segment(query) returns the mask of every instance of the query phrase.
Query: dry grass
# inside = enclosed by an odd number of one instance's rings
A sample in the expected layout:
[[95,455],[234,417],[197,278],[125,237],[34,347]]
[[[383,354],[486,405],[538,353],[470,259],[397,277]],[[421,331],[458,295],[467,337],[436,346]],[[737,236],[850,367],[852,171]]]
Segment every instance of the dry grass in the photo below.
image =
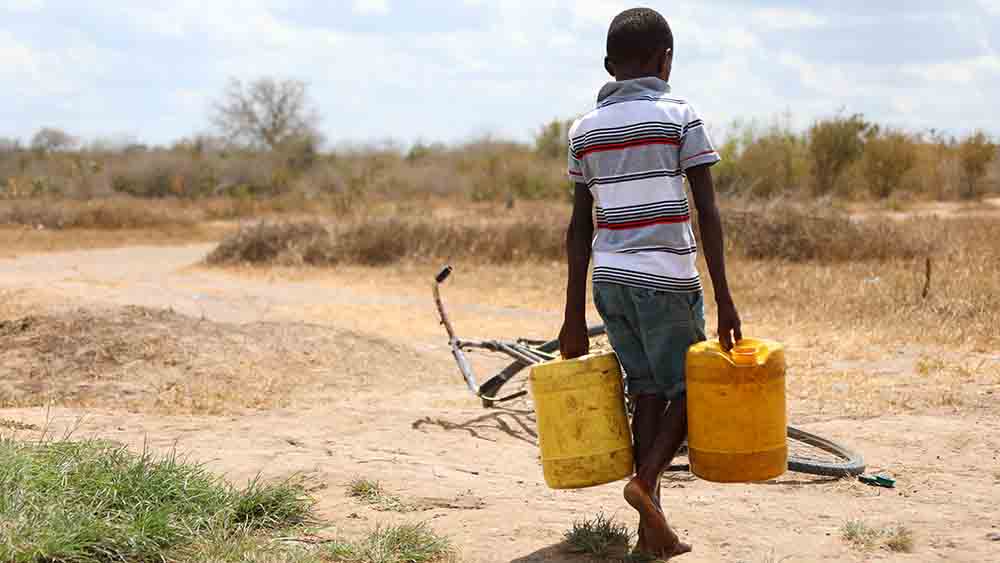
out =
[[359,541],[353,542],[338,541],[326,547],[325,554],[334,561],[349,563],[429,563],[455,561],[457,555],[448,539],[438,534],[424,523],[380,526]]
[[881,535],[882,531],[876,528],[871,527],[863,521],[855,518],[844,523],[841,530],[841,535],[844,540],[853,546],[860,549],[871,549],[876,546]]
[[[538,206],[526,211],[489,208],[489,215],[480,215],[482,208],[457,216],[442,216],[430,205],[425,209],[411,208],[373,215],[343,216],[335,225],[316,221],[275,223],[263,222],[248,225],[222,242],[206,261],[214,265],[259,264],[327,266],[341,264],[380,266],[408,260],[469,261],[502,264],[528,261],[563,260],[568,207],[562,206]],[[933,228],[917,221],[898,225],[883,221],[854,221],[842,212],[815,206],[801,206],[778,201],[748,209],[727,209],[723,215],[731,247],[746,258],[776,258],[793,261],[838,262],[903,259],[926,256],[934,250],[930,241]]]
[[102,229],[82,229],[62,230],[40,229],[29,227],[0,227],[0,258],[11,258],[23,253],[42,253],[109,248],[117,248],[125,246],[158,246],[197,243],[204,243],[217,241],[236,230],[237,225],[200,223],[192,226],[181,226],[177,225],[154,228],[112,230]]
[[225,239],[206,259],[212,265],[261,264],[329,266],[339,264],[386,265],[405,260],[468,260],[498,264],[534,260],[557,260],[563,256],[564,225],[537,219],[516,219],[509,221],[484,221],[476,223],[448,222],[431,219],[363,219],[343,225],[329,226],[317,222],[281,223],[259,223],[241,228],[239,232]]
[[383,511],[404,512],[412,510],[413,507],[403,502],[398,496],[386,491],[380,482],[359,477],[351,480],[347,488],[348,496],[354,498],[376,510]]
[[179,225],[194,225],[199,219],[198,214],[190,209],[159,209],[145,201],[120,198],[84,201],[52,200],[38,200],[10,201],[0,203],[0,224],[19,225],[50,229],[130,229]]
[[339,258],[339,253],[332,234],[325,226],[317,222],[275,223],[261,222],[241,227],[237,232],[227,237],[207,256],[206,261],[214,265],[258,264],[293,265],[307,265],[323,266],[335,264]]
[[880,528],[870,526],[860,519],[855,519],[845,522],[841,529],[841,537],[857,549],[870,550],[880,546],[894,552],[911,553],[914,549],[913,531],[905,526],[898,524],[890,527]]
[[77,200],[60,198],[0,200],[0,225],[23,226],[56,230],[71,229],[95,229],[118,230],[156,228],[175,226],[188,227],[209,221],[233,220],[252,217],[326,213],[335,208],[335,202],[322,198],[308,198],[301,195],[290,194],[284,196],[254,199],[246,198],[216,197],[196,200],[176,199],[149,199],[121,196]]
[[754,259],[773,258],[795,261],[845,262],[874,260],[907,259],[925,256],[933,251],[934,225],[927,225],[925,221],[913,221],[902,224],[881,220],[865,221],[853,220],[846,214],[829,206],[816,203],[804,205],[775,200],[765,205],[755,204],[746,209],[726,209],[723,213],[724,225],[730,245],[745,257]]
[[884,544],[890,551],[908,553],[914,551],[914,540],[912,530],[902,525],[897,525],[885,531],[883,540]]
[[[326,330],[301,325],[260,323],[238,326],[185,317],[169,311],[131,307],[101,311],[75,311],[67,313],[24,317],[0,321],[0,408],[49,405],[118,408],[132,411],[151,412],[219,414],[250,408],[273,408],[291,404],[301,392],[319,385],[362,385],[364,379],[353,373],[336,383],[325,378],[333,364],[349,372],[354,364],[370,365],[366,355],[390,353],[380,341],[340,331]],[[317,350],[336,355],[336,362]]]

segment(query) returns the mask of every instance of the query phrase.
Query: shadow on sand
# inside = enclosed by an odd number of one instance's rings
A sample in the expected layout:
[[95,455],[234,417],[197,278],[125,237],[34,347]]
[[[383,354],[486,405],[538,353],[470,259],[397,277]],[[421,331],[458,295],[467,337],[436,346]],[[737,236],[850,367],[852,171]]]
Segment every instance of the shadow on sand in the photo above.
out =
[[533,411],[505,409],[496,409],[488,413],[465,421],[452,421],[439,417],[433,418],[429,416],[414,421],[410,426],[415,430],[420,430],[428,426],[435,426],[446,431],[463,431],[468,433],[472,438],[493,442],[498,440],[485,435],[497,431],[537,447],[537,433],[535,429],[535,420]]
[[540,549],[530,554],[512,559],[509,563],[590,563],[614,561],[620,562],[628,560],[624,554],[607,558],[598,558],[591,556],[579,554],[575,554],[568,551],[565,543],[561,542],[556,544]]

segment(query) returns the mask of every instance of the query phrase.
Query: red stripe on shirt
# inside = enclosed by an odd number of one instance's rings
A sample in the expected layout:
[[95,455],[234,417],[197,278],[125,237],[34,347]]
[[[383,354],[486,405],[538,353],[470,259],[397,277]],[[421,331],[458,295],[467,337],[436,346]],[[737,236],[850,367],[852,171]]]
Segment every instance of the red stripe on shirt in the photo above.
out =
[[570,169],[568,172],[569,175],[583,177],[583,175],[581,172]]
[[640,228],[660,224],[670,224],[683,223],[690,220],[690,215],[682,215],[684,216],[668,217],[622,223],[611,224],[607,223],[598,223],[597,227],[600,229],[617,230],[624,230]]
[[686,162],[686,161],[697,157],[715,153],[717,151],[713,150],[708,150],[688,157],[681,160],[681,162]]
[[651,138],[618,143],[602,145],[598,145],[585,149],[580,153],[578,158],[581,158],[591,153],[609,151],[647,145],[672,145],[679,146],[679,141],[668,138]]

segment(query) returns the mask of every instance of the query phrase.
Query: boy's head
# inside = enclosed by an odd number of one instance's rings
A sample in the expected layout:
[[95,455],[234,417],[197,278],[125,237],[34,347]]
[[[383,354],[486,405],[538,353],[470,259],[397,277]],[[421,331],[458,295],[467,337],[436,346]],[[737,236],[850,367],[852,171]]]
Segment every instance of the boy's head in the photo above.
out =
[[673,35],[665,18],[653,9],[645,8],[634,8],[622,12],[612,20],[607,37],[607,55],[605,59],[605,69],[618,80],[624,80],[649,76],[657,76],[665,81],[669,79],[673,55]]

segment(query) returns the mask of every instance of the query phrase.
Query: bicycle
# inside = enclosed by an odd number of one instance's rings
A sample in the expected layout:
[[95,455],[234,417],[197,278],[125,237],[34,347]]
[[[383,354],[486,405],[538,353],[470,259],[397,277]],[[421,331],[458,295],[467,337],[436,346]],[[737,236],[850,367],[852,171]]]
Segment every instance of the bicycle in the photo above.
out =
[[[519,338],[512,340],[472,340],[459,338],[446,312],[440,289],[453,271],[452,266],[445,266],[434,278],[433,295],[440,322],[444,327],[449,339],[449,347],[467,386],[481,401],[484,408],[488,408],[524,397],[529,392],[524,389],[501,395],[502,388],[510,382],[525,369],[537,364],[559,358],[559,339],[545,340]],[[853,477],[864,473],[865,465],[862,455],[833,441],[789,425],[787,429],[789,452],[788,469],[793,472],[830,477]],[[513,361],[480,385],[466,354],[466,350],[483,350],[508,356]],[[605,326],[595,325],[588,328],[588,335],[592,341],[591,349],[599,349],[602,343],[596,340],[605,335]],[[668,471],[689,471],[689,464],[675,461]],[[678,457],[685,457],[686,446],[678,453]]]

